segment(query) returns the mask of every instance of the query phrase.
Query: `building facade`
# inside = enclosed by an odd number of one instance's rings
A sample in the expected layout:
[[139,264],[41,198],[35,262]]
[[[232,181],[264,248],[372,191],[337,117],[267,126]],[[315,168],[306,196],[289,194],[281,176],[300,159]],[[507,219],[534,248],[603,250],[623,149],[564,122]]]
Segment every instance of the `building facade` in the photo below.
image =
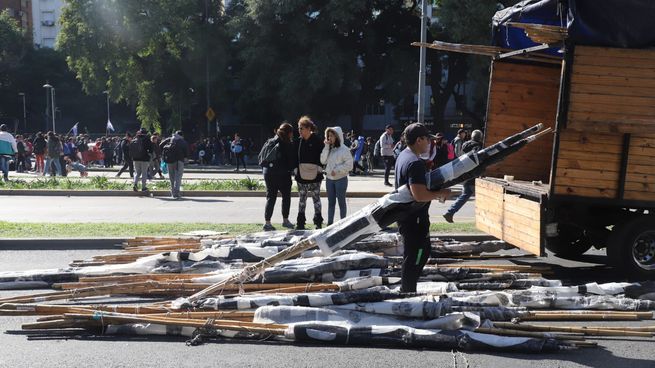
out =
[[33,29],[32,34],[35,47],[41,47],[54,48],[55,44],[56,38],[60,30],[59,20],[64,3],[63,0],[32,0],[32,15]]

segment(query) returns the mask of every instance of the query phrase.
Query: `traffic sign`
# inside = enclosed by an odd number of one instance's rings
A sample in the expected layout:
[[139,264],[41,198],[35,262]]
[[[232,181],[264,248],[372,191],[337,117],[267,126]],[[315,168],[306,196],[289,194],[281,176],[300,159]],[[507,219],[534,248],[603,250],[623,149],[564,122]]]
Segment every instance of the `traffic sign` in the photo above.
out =
[[209,121],[213,120],[216,116],[215,112],[214,111],[211,107],[209,107],[205,115],[208,120]]

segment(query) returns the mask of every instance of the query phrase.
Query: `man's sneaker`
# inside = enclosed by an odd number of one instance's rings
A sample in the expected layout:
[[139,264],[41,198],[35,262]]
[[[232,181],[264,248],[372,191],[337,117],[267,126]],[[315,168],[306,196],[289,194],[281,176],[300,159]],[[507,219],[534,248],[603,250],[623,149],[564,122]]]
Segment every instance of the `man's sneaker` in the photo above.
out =
[[274,231],[276,230],[273,226],[272,224],[266,224],[263,226],[263,230],[266,231]]
[[134,192],[138,192],[138,190],[137,186],[133,186],[133,190]]
[[392,186],[394,185],[388,182],[385,182],[384,185],[387,186]]
[[453,214],[449,213],[444,213],[446,214],[443,214],[444,219],[449,223],[453,223]]
[[144,192],[148,192],[150,190],[146,187],[145,187],[140,191]]
[[282,224],[283,227],[290,229],[294,229],[294,227],[295,225],[288,220],[285,220]]

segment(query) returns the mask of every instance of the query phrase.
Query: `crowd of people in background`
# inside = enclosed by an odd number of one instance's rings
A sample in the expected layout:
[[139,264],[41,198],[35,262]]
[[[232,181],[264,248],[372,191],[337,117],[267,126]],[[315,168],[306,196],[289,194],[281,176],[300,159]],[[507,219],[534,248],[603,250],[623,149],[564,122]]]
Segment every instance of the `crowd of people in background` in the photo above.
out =
[[33,135],[13,135],[7,131],[7,127],[3,123],[0,127],[0,168],[4,181],[8,181],[10,168],[19,173],[30,172],[38,176],[68,176],[72,171],[79,172],[80,177],[87,177],[89,165],[107,168],[111,168],[115,165],[122,165],[115,177],[120,177],[126,170],[133,179],[133,191],[148,192],[147,181],[155,178],[164,179],[163,170],[170,171],[171,191],[172,198],[179,198],[180,188],[184,161],[190,157],[189,148],[180,130],[163,140],[157,132],[151,134],[144,128],[139,129],[134,136],[128,132],[122,137],[105,136],[93,140],[86,134],[75,135],[38,132]]
[[[325,178],[328,199],[327,226],[333,223],[338,203],[340,219],[347,215],[346,200],[348,177],[371,174],[380,163],[384,166],[384,186],[394,186],[389,179],[398,157],[407,147],[403,134],[397,141],[393,125],[388,125],[378,138],[361,136],[352,131],[346,133],[338,126],[328,127],[321,136],[310,116],[302,116],[295,127],[299,135],[294,137],[294,127],[285,121],[276,129],[274,137],[266,141],[260,150],[253,140],[236,133],[231,136],[202,138],[188,144],[179,130],[171,137],[162,137],[143,128],[132,134],[128,132],[123,136],[105,136],[93,139],[87,134],[57,134],[51,131],[27,135],[11,135],[5,125],[0,126],[0,169],[6,182],[10,168],[19,172],[31,172],[40,176],[66,176],[75,171],[82,177],[88,176],[88,166],[110,168],[120,166],[116,178],[127,172],[133,181],[133,191],[148,192],[147,181],[157,178],[163,179],[165,171],[170,172],[172,198],[179,198],[181,181],[185,161],[191,160],[200,165],[233,165],[236,172],[247,172],[247,163],[259,157],[271,143],[280,156],[267,162],[258,162],[262,168],[267,189],[264,230],[274,230],[271,219],[278,191],[282,196],[283,227],[304,229],[307,223],[306,212],[307,199],[311,198],[313,205],[312,222],[316,228],[321,228],[324,222],[320,198],[321,184]],[[428,148],[419,156],[428,171],[441,166],[461,155],[480,149],[482,144],[482,132],[460,129],[451,143],[440,131],[430,136]],[[447,222],[453,222],[453,216],[473,194],[475,184],[471,181],[464,184],[462,194],[443,216]],[[292,179],[297,183],[299,203],[295,225],[289,220]],[[175,155],[170,155],[171,145],[175,146]],[[162,156],[172,156],[165,160]]]

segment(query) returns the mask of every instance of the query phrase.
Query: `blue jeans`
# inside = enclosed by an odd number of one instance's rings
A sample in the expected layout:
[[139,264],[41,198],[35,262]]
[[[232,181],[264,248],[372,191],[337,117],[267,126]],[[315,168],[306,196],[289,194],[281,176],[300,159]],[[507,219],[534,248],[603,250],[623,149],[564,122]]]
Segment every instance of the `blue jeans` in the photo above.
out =
[[62,168],[61,163],[59,158],[47,157],[45,165],[44,175],[50,172],[50,163],[54,163],[56,170],[56,175],[58,175],[62,176]]
[[6,178],[8,177],[9,165],[10,156],[0,155],[0,171],[2,171],[3,177]]
[[178,161],[174,163],[168,164],[169,178],[171,185],[171,195],[174,197],[180,197],[180,190],[181,182],[184,170],[184,161]]
[[467,181],[463,184],[463,191],[453,204],[447,211],[447,213],[453,215],[460,210],[469,199],[475,192],[475,179]]
[[348,177],[344,177],[337,180],[326,179],[326,184],[328,200],[328,220],[327,224],[330,225],[333,223],[335,213],[336,201],[338,200],[339,204],[340,214],[341,219],[345,218],[347,214],[346,199],[346,194],[348,183]]

